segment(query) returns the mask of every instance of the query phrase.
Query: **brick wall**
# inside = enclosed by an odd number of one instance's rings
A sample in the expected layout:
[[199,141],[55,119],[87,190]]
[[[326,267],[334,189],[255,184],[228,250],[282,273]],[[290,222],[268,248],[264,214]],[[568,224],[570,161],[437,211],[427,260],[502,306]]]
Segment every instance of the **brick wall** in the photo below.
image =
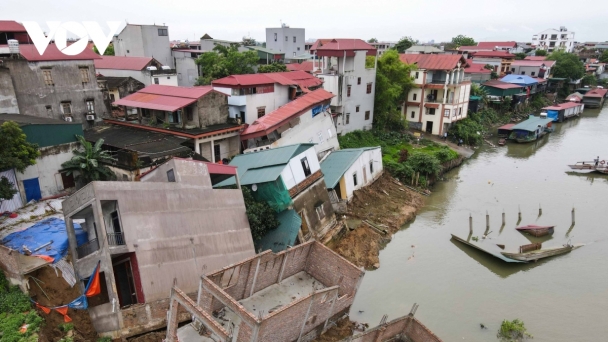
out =
[[442,342],[442,340],[433,333],[414,317],[409,315],[407,315],[396,319],[387,323],[368,330],[364,332],[343,340],[339,342],[382,342],[391,341],[398,336],[409,342]]
[[[310,253],[306,267],[306,272],[308,273],[328,287],[337,285],[340,286],[339,296],[349,295],[354,297],[359,283],[365,272],[331,250],[317,243],[312,245],[312,249]],[[331,260],[331,262],[326,261]]]

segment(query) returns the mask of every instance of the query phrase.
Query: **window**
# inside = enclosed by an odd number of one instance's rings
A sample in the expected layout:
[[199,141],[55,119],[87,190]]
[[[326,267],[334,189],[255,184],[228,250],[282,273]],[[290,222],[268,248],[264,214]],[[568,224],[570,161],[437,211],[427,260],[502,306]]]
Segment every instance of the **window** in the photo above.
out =
[[92,100],[86,100],[87,114],[89,114],[94,115],[95,113],[94,101]]
[[185,108],[186,112],[187,120],[189,121],[193,121],[193,112],[192,107],[187,107]]
[[300,47],[297,47],[297,51],[300,51]]
[[362,84],[361,83],[361,77],[358,77],[357,82],[358,85]]
[[293,36],[293,42],[296,43],[296,36]]
[[523,71],[522,70],[521,75],[525,75],[525,71]]
[[118,211],[113,211],[110,215],[111,220],[112,224],[113,230],[115,233],[119,233],[122,232],[119,216]]
[[411,111],[411,117],[412,119],[415,118],[415,111]]
[[418,79],[419,77],[419,72],[415,72],[415,79]]
[[53,86],[54,84],[52,78],[51,70],[49,69],[45,70],[42,70],[43,74],[45,85],[48,85]]
[[415,92],[413,95],[413,100],[416,101],[417,99],[417,95]]
[[285,42],[288,42],[288,36],[285,36]]
[[75,187],[75,182],[73,173],[68,176],[67,173],[63,172],[61,173],[60,173],[62,181],[63,187],[63,189],[67,189]]
[[166,172],[167,174],[168,183],[169,182],[175,182],[175,176],[174,171],[175,170],[171,169]]
[[531,72],[531,76],[535,76],[535,72]]
[[367,94],[371,94],[372,90],[372,83],[368,83],[367,86]]
[[359,112],[360,110],[360,106],[356,106],[356,112]]
[[260,118],[264,116],[265,114],[265,107],[257,107],[257,117]]
[[88,67],[83,67],[79,68],[82,83],[89,83],[90,80],[89,75],[89,71]]
[[357,174],[355,171],[353,174],[353,182],[354,186],[357,186],[358,182],[357,181]]
[[274,40],[276,43],[278,36],[277,38],[277,33],[274,33]]
[[[88,304],[89,307],[93,307],[108,303],[110,302],[106,281],[105,272],[99,272],[100,288],[100,294],[89,298],[87,298]],[[89,278],[84,278],[86,279],[82,279],[83,285],[83,289],[88,284]]]
[[552,34],[550,40],[556,40],[557,39],[557,35],[555,33],[553,36]]
[[511,71],[514,72],[515,72],[515,68],[511,68]]
[[427,109],[427,114],[431,115],[435,115],[435,108],[427,108],[428,110]]
[[46,105],[48,106],[45,106],[47,114],[47,116],[52,117],[53,115],[52,107],[50,105]]
[[373,160],[369,162],[370,174],[373,174],[374,171],[373,166]]
[[64,115],[70,115],[72,114],[71,107],[71,102],[62,102],[61,105],[62,111]]
[[444,117],[449,117],[450,115],[450,109],[445,109],[444,112]]
[[159,78],[154,78],[154,84],[159,84]]
[[168,36],[168,29],[164,29],[160,28],[158,30],[158,35],[161,36]]
[[345,124],[348,125],[350,120],[350,113],[346,113],[345,118]]
[[325,216],[325,215],[322,204],[317,206],[316,205],[315,210],[317,215],[319,219],[320,220],[324,218]]
[[334,137],[333,136],[331,129],[327,129],[328,133],[328,137],[330,138]]
[[305,157],[301,159],[301,163],[303,170],[304,173],[306,177],[310,176],[311,174],[310,166],[309,165],[308,161],[306,157]]
[[366,121],[369,120],[371,115],[371,111],[365,111],[365,119]]
[[317,134],[320,142],[322,143],[324,139],[323,140],[323,136],[322,131],[319,131]]
[[459,115],[458,113],[459,116],[462,115],[462,107],[460,107],[459,110]]
[[347,97],[350,97],[351,95],[351,85],[348,85],[347,88]]

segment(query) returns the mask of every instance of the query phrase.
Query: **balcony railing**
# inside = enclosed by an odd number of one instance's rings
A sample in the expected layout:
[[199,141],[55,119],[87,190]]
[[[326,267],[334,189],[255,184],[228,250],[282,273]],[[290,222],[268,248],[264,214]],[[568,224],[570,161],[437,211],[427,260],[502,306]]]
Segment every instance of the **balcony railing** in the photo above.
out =
[[445,78],[443,79],[432,79],[426,83],[437,84],[444,84],[446,83],[446,79]]
[[89,241],[82,245],[77,247],[77,254],[79,259],[91,254],[98,250],[99,250],[99,243],[97,238],[94,239]]
[[124,236],[122,232],[118,233],[109,233],[107,234],[108,244],[111,246],[118,246],[125,245]]

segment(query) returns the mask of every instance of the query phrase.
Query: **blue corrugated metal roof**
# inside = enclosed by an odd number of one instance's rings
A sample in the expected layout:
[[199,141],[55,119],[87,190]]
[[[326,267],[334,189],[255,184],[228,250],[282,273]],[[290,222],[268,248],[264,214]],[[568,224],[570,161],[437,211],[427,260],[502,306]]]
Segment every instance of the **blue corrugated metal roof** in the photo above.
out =
[[545,126],[545,125],[553,120],[552,118],[548,118],[538,117],[530,115],[528,119],[512,127],[512,130],[521,130],[533,132],[537,129],[539,125],[541,126]]
[[500,80],[500,81],[504,82],[509,83],[525,86],[533,85],[538,83],[538,81],[531,77],[526,75],[516,75],[510,74],[512,75],[507,75]]
[[365,150],[372,150],[381,147],[366,147],[362,148],[344,149],[332,152],[321,164],[321,168],[324,175],[325,184],[328,189],[333,189],[338,183],[344,174]]
[[270,249],[275,253],[285,250],[289,246],[294,246],[302,222],[300,216],[292,209],[287,209],[278,214],[277,217],[280,223],[279,227],[269,232],[262,238],[255,242],[256,250],[260,252]]
[[[237,166],[237,171],[242,185],[246,185],[271,181],[276,180],[280,173],[291,158],[309,149],[314,147],[315,144],[309,143],[304,144],[299,144],[291,145],[250,153],[235,156],[228,165]],[[233,177],[216,185],[215,187],[229,186],[236,183]]]

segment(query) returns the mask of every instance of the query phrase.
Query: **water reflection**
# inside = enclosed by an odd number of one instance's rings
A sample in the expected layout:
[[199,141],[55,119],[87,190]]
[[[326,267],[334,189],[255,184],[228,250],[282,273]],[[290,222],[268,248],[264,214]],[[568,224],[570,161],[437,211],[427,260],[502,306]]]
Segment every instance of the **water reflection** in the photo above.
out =
[[512,141],[508,141],[507,145],[507,152],[506,156],[516,159],[526,159],[535,154],[540,148],[544,146],[549,142],[551,133],[544,136],[540,139],[533,142],[527,143],[519,143]]
[[584,173],[571,171],[567,171],[566,173],[569,177],[570,176],[578,177],[590,183],[590,185],[594,183],[595,181],[602,182],[608,182],[608,175],[596,173]]

